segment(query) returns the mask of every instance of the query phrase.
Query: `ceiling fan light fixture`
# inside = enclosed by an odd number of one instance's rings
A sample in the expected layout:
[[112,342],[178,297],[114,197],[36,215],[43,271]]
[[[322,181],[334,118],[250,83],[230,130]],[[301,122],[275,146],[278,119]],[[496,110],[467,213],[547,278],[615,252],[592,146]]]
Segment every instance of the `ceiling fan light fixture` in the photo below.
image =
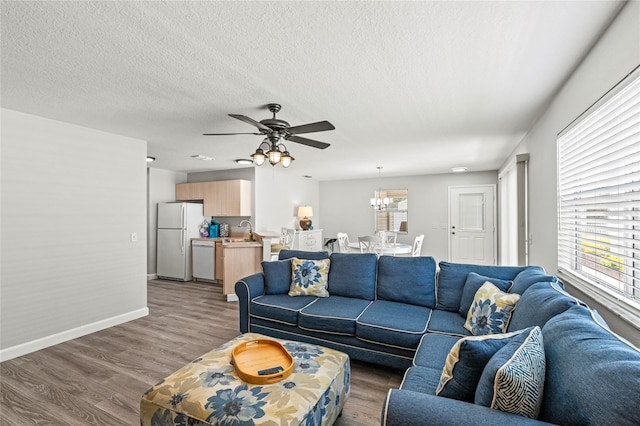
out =
[[[322,121],[295,126],[291,126],[288,122],[276,117],[281,108],[280,104],[271,103],[266,105],[267,109],[273,114],[272,118],[257,121],[251,118],[241,114],[227,114],[231,117],[244,122],[257,128],[259,132],[249,133],[205,133],[204,136],[216,136],[250,134],[266,136],[261,143],[255,153],[250,156],[254,164],[259,166],[265,163],[267,158],[272,167],[279,163],[285,168],[289,167],[294,160],[280,140],[285,140],[319,149],[324,149],[330,146],[330,144],[305,137],[299,136],[301,134],[335,130],[335,128],[329,121]],[[261,147],[266,145],[267,152],[265,153]],[[235,160],[240,164],[239,160]]]
[[276,146],[272,146],[271,148],[266,154],[268,158],[270,163],[272,166],[280,162],[281,156],[282,158],[282,153]]
[[288,151],[285,150],[280,160],[281,165],[285,168],[288,168],[294,160],[294,158],[290,155]]
[[251,155],[254,164],[258,166],[262,165],[265,161],[266,160],[266,156],[261,148],[258,148],[255,153]]

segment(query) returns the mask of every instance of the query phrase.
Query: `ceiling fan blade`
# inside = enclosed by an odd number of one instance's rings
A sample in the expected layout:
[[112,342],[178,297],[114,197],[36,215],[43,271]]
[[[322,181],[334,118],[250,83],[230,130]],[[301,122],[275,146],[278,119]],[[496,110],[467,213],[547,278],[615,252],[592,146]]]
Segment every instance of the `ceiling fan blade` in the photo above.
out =
[[322,121],[303,125],[289,127],[286,130],[287,133],[292,134],[308,133],[324,131],[333,130],[336,128],[329,122],[327,121]]
[[264,135],[261,133],[209,133],[207,134],[203,134],[203,135],[207,136],[211,136],[230,135]]
[[328,143],[322,142],[310,139],[303,137],[292,135],[285,136],[286,140],[298,143],[316,148],[321,149],[325,149],[331,145]]
[[257,121],[249,117],[243,115],[235,114],[227,114],[230,116],[237,119],[254,126],[261,130],[268,131],[266,132],[270,132],[273,130],[268,127]]

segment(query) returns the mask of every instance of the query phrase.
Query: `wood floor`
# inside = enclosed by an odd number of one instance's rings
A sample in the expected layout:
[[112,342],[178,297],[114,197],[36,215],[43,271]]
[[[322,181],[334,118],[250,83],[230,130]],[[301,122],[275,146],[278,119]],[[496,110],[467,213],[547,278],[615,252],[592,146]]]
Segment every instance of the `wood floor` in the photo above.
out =
[[[219,285],[204,283],[183,283],[155,280],[148,283],[148,298],[149,316],[11,360],[0,363],[0,426],[42,425],[139,425],[139,399],[145,390],[180,367],[239,334],[237,303],[226,303]],[[352,360],[351,395],[336,426],[359,425],[378,425],[383,401],[389,388],[399,386],[402,377],[400,372]]]

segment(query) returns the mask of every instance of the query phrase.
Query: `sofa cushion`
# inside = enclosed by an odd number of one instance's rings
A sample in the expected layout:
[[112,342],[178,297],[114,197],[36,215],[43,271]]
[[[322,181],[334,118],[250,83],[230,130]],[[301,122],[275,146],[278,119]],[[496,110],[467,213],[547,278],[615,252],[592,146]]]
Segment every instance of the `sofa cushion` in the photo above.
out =
[[485,367],[494,354],[509,342],[517,333],[495,334],[483,336],[471,336],[460,339],[452,346],[445,360],[436,395],[460,400],[473,403],[477,386]]
[[299,313],[298,322],[298,326],[304,329],[329,333],[355,336],[356,320],[371,302],[371,301],[332,295],[326,298],[320,298],[303,308]]
[[513,282],[509,280],[504,280],[480,275],[474,272],[470,272],[467,276],[464,286],[460,302],[460,307],[458,312],[462,317],[466,318],[467,315],[473,301],[475,295],[478,290],[485,282],[489,281],[502,291],[507,292],[511,286]]
[[291,259],[285,259],[287,260],[273,261],[263,261],[262,264],[265,286],[265,294],[269,295],[274,294],[285,294],[289,291],[291,283]]
[[293,250],[285,249],[279,252],[278,256],[278,260],[290,259],[295,257],[301,259],[318,260],[325,259],[329,258],[329,253],[325,251],[321,251],[317,252],[313,251]]
[[417,348],[420,339],[425,332],[431,312],[430,308],[382,300],[376,300],[367,307],[364,312],[356,322],[356,337],[366,341],[402,348],[413,349]]
[[[448,355],[451,349],[460,338],[461,337],[441,334],[427,333],[421,339],[413,360],[413,365],[434,368],[441,371]],[[433,311],[434,315],[437,311]]]
[[330,266],[330,259],[313,260],[293,258],[291,265],[291,284],[288,296],[306,296],[329,297],[327,289],[328,285],[328,274]]
[[474,403],[507,412],[531,418],[537,419],[541,405],[545,378],[545,353],[542,333],[539,326],[535,326],[519,333],[513,338],[490,359],[483,371],[475,393]]
[[436,309],[432,311],[431,317],[427,328],[428,332],[452,334],[459,337],[463,337],[470,336],[472,333],[464,327],[466,316],[462,317],[456,312],[445,311]]
[[547,361],[547,371],[542,406],[539,419],[558,424],[623,425],[640,425],[640,412],[637,408],[640,397],[640,351],[594,321],[590,310],[584,306],[575,306],[549,320],[543,328],[544,344]]
[[468,273],[475,272],[481,275],[506,280],[512,280],[527,267],[503,266],[497,266],[466,264],[451,263],[442,260],[439,264],[440,270],[438,274],[437,285],[437,309],[458,312],[460,306],[460,302],[464,286]]
[[510,322],[508,327],[508,331],[514,331],[537,325],[542,328],[549,319],[562,312],[578,304],[577,300],[561,289],[559,283],[544,282],[540,282],[532,285],[523,293],[516,307],[512,313]]
[[441,369],[437,368],[418,366],[410,367],[405,373],[400,388],[404,390],[416,391],[419,392],[434,395],[438,384]]
[[381,256],[378,261],[377,295],[378,299],[424,306],[430,308],[436,308],[435,280],[436,262],[432,257],[405,257]]
[[328,283],[329,293],[333,295],[371,300],[375,299],[377,256],[373,253],[360,254],[332,253],[330,258],[331,264]]
[[257,297],[251,300],[250,305],[250,315],[253,317],[259,317],[291,325],[298,325],[298,312],[306,306],[316,300],[316,297],[312,296],[291,297],[285,294],[283,295],[265,295]]
[[518,294],[509,294],[501,291],[494,285],[489,282],[485,282],[476,293],[471,307],[469,310],[465,324],[465,328],[475,335],[481,335],[499,333],[504,333],[507,329],[511,314],[520,297]]
[[512,293],[523,294],[529,286],[538,282],[557,282],[557,278],[546,274],[544,268],[537,266],[531,266],[517,274],[513,281],[513,285],[509,291]]

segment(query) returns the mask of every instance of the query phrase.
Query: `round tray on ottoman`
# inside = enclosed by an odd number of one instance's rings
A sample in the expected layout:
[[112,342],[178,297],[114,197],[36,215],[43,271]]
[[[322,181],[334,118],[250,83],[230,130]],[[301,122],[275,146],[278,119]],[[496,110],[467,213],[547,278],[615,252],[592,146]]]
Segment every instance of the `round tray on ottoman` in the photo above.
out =
[[279,342],[268,339],[257,339],[251,341],[240,343],[232,350],[232,359],[238,376],[243,380],[250,383],[257,384],[275,383],[291,375],[294,368],[294,361],[291,355]]

